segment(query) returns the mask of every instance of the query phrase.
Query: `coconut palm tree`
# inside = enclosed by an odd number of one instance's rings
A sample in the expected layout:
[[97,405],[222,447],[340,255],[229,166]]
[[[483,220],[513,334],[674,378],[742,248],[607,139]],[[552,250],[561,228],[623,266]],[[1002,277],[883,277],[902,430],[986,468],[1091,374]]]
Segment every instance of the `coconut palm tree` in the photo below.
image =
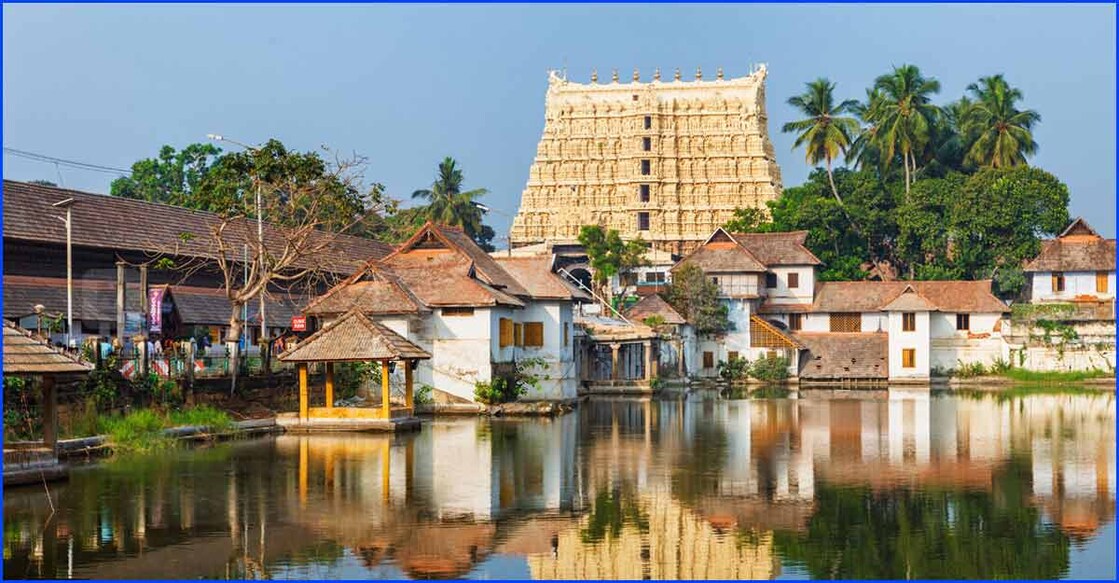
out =
[[439,165],[436,179],[430,188],[413,191],[412,198],[427,200],[427,205],[423,213],[428,220],[442,224],[462,227],[465,232],[476,240],[483,231],[482,212],[475,200],[489,192],[484,188],[462,191],[463,173],[453,158],[447,156]]
[[940,83],[932,78],[924,78],[918,67],[911,65],[896,66],[892,73],[877,77],[874,86],[880,97],[879,101],[869,104],[866,113],[876,130],[874,139],[881,151],[883,163],[888,166],[900,154],[905,172],[905,184],[907,195],[917,166],[917,156],[923,153],[929,142],[930,131],[940,114],[939,109],[930,102],[931,96],[940,90]]
[[1032,136],[1031,127],[1040,121],[1040,115],[1032,110],[1018,110],[1014,104],[1023,97],[1021,91],[1008,85],[1001,74],[982,78],[967,87],[967,91],[975,98],[963,119],[961,125],[972,138],[964,161],[977,166],[998,168],[1026,164],[1026,157],[1036,152],[1037,145]]
[[798,133],[793,149],[806,146],[806,161],[813,166],[824,161],[833,195],[842,206],[842,200],[835,185],[832,168],[833,161],[841,154],[846,155],[851,145],[852,137],[858,133],[859,125],[856,118],[842,115],[851,112],[858,102],[854,100],[846,100],[836,105],[833,95],[835,84],[823,77],[806,84],[806,93],[789,98],[787,103],[797,108],[807,117],[801,120],[787,123],[782,126],[782,132]]

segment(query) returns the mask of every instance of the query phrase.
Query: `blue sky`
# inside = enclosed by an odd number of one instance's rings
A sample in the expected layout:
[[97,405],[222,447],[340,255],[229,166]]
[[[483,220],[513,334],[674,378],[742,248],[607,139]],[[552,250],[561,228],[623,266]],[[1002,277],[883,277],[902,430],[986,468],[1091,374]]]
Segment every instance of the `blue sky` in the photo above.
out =
[[[613,67],[627,80],[636,66],[647,80],[656,66],[668,75],[677,66],[690,76],[699,65],[709,78],[721,66],[729,77],[745,74],[751,63],[767,63],[770,125],[786,187],[802,182],[810,169],[778,128],[796,115],[783,101],[820,75],[837,82],[840,97],[860,98],[874,77],[902,63],[914,63],[943,84],[938,103],[955,99],[979,76],[1001,72],[1026,94],[1024,104],[1043,116],[1034,134],[1041,147],[1033,163],[1056,174],[1071,188],[1071,213],[1083,215],[1105,235],[1115,236],[1115,8],[1111,5],[1060,6],[1038,5],[582,5],[394,6],[194,5],[3,5],[4,146],[85,162],[125,168],[166,144],[181,147],[216,132],[250,143],[277,137],[295,149],[313,149],[323,145],[368,156],[367,179],[385,183],[391,195],[402,199],[431,182],[437,162],[448,154],[460,160],[469,187],[486,187],[492,192],[483,200],[498,212],[515,213],[542,126],[547,69],[566,67],[572,80],[586,81],[594,67],[606,80]],[[5,178],[60,180],[55,166],[4,155]],[[67,187],[106,192],[112,175],[62,168],[62,180]],[[492,213],[490,221],[501,236],[510,217]]]

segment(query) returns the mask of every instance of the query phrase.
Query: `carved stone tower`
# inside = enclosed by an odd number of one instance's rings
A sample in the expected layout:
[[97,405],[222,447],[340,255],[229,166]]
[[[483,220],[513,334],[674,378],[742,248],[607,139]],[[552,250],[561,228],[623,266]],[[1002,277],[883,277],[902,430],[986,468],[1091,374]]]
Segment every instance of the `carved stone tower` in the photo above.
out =
[[730,218],[737,207],[765,208],[765,202],[776,198],[782,190],[781,178],[768,132],[764,88],[766,70],[763,65],[746,77],[705,81],[697,69],[697,81],[660,81],[659,70],[651,82],[641,84],[637,70],[632,83],[618,83],[616,72],[609,84],[598,84],[596,74],[590,84],[576,84],[550,72],[545,125],[511,234],[514,247],[541,242],[573,242],[584,224],[598,224],[618,231],[627,239],[641,238],[659,249],[681,254],[690,251]]

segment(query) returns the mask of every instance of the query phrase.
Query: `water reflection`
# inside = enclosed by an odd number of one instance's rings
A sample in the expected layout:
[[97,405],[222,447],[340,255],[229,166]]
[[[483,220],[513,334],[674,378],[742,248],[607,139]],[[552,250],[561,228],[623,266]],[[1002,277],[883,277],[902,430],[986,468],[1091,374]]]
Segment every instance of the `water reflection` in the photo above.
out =
[[[820,393],[793,398],[725,399],[714,393],[664,400],[616,399],[586,403],[577,413],[550,420],[439,419],[410,436],[343,435],[283,436],[112,462],[83,469],[50,489],[54,513],[41,487],[5,491],[4,577],[117,578],[389,578],[497,577],[643,579],[686,578],[750,579],[802,574],[816,578],[1061,577],[1069,572],[1072,546],[1090,547],[1115,514],[1115,395],[1075,393],[1004,397],[884,392],[854,396]],[[1104,547],[1076,571],[1113,576],[1114,550]]]

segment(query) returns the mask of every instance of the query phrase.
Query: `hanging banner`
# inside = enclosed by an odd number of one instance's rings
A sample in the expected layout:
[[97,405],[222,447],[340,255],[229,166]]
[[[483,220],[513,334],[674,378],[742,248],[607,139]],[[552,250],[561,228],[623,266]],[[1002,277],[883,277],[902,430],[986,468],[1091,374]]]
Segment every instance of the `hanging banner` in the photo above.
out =
[[162,303],[166,291],[166,287],[151,288],[148,293],[149,297],[149,321],[150,325],[149,330],[153,333],[160,333],[162,325]]

